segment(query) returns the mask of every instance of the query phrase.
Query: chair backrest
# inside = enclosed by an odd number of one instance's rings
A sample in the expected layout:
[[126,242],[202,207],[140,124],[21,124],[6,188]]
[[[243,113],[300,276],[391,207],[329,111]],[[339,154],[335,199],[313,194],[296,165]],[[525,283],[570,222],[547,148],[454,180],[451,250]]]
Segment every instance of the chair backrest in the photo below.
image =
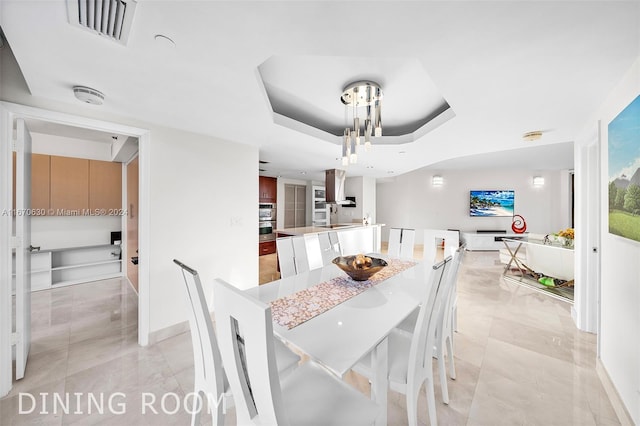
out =
[[453,304],[454,306],[456,295],[456,287],[459,269],[465,254],[464,246],[460,246],[454,253],[451,264],[448,268],[444,278],[447,283],[448,294],[443,295],[444,298],[441,304],[440,310],[438,314],[438,326],[441,334],[443,329],[446,329],[452,326]]
[[[427,352],[427,348],[433,348],[435,340],[435,329],[437,316],[443,295],[447,291],[444,278],[443,278],[446,270],[451,261],[451,257],[447,257],[446,259],[433,265],[430,273],[422,302],[419,309],[419,312],[412,338],[409,355],[408,380],[418,380],[419,384],[421,379],[426,376],[424,372],[426,368],[431,368],[432,349]],[[426,360],[428,357],[428,364]]]
[[329,232],[328,233],[329,239],[333,250],[336,255],[336,256],[340,256],[342,254],[342,250],[340,244],[338,236],[338,233],[335,231],[331,231]]
[[411,259],[414,257],[415,231],[414,229],[402,228],[391,228],[389,237],[388,252],[389,256],[393,257]]
[[237,424],[286,425],[288,422],[284,414],[280,384],[275,359],[271,311],[269,306],[221,280],[217,279],[214,283],[214,303],[216,315],[216,324],[222,357],[236,407]]
[[293,246],[294,256],[294,261],[296,270],[296,274],[298,274],[309,270],[308,258],[305,240],[304,235],[297,236],[291,237]]
[[389,233],[388,250],[388,255],[394,257],[400,257],[401,237],[402,232],[401,228],[391,228]]
[[277,255],[281,277],[283,278],[291,276],[296,275],[295,259],[294,254],[294,250],[291,236],[276,239]]
[[324,265],[323,252],[321,247],[320,236],[322,234],[306,234],[304,236],[306,251],[308,266],[309,270],[320,268]]
[[203,380],[208,384],[207,389],[214,391],[217,399],[224,393],[224,383],[225,377],[221,357],[208,306],[204,294],[198,272],[179,261],[175,259],[173,261],[181,268],[181,272],[184,279],[187,298],[189,305],[189,321],[194,357],[194,366],[196,381]]
[[341,255],[339,253],[335,254],[328,232],[323,232],[318,234],[317,234],[321,252],[322,257],[323,265],[328,265],[334,257]]
[[341,250],[342,256],[353,255],[360,253],[372,253],[374,250],[374,242],[373,227],[361,227],[361,228],[341,230],[338,234],[338,238]]
[[436,244],[440,239],[444,240],[444,257],[453,256],[453,254],[459,247],[459,231],[453,231],[433,229],[424,229],[424,260],[436,262]]

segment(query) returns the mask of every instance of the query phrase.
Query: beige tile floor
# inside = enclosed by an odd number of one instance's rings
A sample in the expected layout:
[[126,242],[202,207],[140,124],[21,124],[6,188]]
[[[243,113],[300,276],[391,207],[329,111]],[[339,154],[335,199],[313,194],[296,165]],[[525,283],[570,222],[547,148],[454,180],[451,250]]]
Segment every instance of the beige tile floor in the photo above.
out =
[[[613,425],[619,423],[595,371],[596,336],[576,331],[570,316],[569,305],[500,279],[502,270],[495,252],[468,252],[461,270],[458,284],[459,304],[459,327],[455,336],[457,380],[449,382],[451,404],[442,404],[436,374],[436,397],[439,423],[445,425]],[[0,400],[0,425],[62,424],[147,425],[185,425],[190,421],[181,399],[176,414],[162,413],[162,397],[166,413],[176,409],[176,401],[193,389],[193,365],[190,337],[187,332],[144,349],[136,344],[137,314],[137,297],[123,280],[108,280],[93,283],[33,293],[33,346],[25,379],[15,383],[11,394]],[[403,395],[389,391],[389,424],[402,425],[407,423]],[[260,263],[265,276],[275,277],[274,257],[261,256]],[[53,394],[70,396],[69,414],[62,413],[61,404],[53,404]],[[368,383],[355,373],[350,373],[346,379],[367,394]],[[104,398],[102,415],[88,400],[89,392]],[[423,388],[420,403],[419,422],[426,425],[428,421]],[[38,398],[35,405],[23,396],[22,410],[30,414],[20,414],[20,391]],[[235,424],[235,416],[232,410],[226,419],[227,424]],[[142,414],[143,400],[159,414],[154,414],[150,407]],[[75,392],[80,394],[80,403],[75,405]],[[40,403],[44,392],[46,404]]]

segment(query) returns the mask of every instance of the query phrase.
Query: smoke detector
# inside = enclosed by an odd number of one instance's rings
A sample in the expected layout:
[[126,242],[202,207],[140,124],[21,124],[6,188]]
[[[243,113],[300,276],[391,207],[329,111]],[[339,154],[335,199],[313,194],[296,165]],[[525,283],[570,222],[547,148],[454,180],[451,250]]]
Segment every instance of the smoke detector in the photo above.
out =
[[87,103],[94,105],[102,105],[105,97],[104,94],[97,90],[88,87],[82,86],[74,86],[73,91],[76,98],[81,101]]
[[542,131],[530,131],[532,132],[528,132],[523,135],[523,140],[528,141],[534,141],[539,140],[542,136]]

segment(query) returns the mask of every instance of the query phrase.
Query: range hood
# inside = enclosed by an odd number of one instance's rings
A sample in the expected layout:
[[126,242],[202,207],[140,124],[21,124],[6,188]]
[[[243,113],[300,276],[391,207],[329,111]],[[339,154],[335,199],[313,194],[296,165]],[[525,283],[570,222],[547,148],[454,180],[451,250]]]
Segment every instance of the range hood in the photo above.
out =
[[345,187],[346,171],[338,169],[330,169],[325,171],[325,188],[326,202],[330,204],[347,205],[352,205],[354,204],[351,200],[346,200],[345,193]]

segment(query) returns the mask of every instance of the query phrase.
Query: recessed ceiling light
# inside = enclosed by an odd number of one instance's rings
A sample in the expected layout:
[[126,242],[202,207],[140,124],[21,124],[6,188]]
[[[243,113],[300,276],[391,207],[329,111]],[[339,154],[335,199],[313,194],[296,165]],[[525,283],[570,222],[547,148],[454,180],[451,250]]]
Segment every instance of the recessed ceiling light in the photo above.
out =
[[112,138],[112,140],[117,141],[118,140],[118,136],[113,135]]
[[176,44],[172,39],[166,36],[161,34],[157,34],[154,38],[156,42],[163,46],[174,48]]
[[366,168],[369,169],[373,169],[374,167],[370,165],[367,165]]
[[391,174],[395,173],[393,172],[395,171],[389,171],[386,173]]
[[532,141],[539,140],[542,136],[542,131],[530,131],[532,132],[528,132],[523,135],[523,140],[528,141]]
[[301,171],[303,172],[299,172],[301,173],[299,174],[306,175],[306,171]]

